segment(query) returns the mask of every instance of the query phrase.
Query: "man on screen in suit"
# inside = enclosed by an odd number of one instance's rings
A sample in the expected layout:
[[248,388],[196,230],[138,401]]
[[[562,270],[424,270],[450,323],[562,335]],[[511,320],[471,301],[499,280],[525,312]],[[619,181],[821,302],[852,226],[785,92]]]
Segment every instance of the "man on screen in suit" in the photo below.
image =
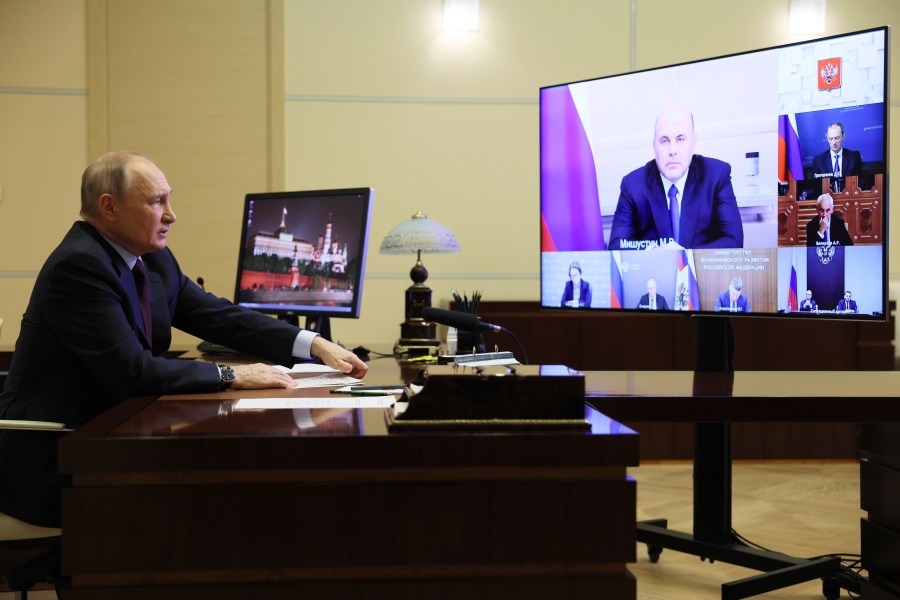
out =
[[828,177],[838,179],[848,176],[859,176],[862,172],[861,152],[842,147],[845,136],[843,124],[835,121],[826,128],[826,138],[829,145],[829,149],[813,157],[812,169],[814,178]]
[[807,246],[826,246],[830,245],[841,246],[853,246],[853,241],[842,218],[833,214],[834,202],[833,197],[829,194],[822,194],[818,199],[816,209],[818,214],[808,222],[806,227],[807,237]]
[[649,279],[647,282],[647,293],[641,296],[637,309],[654,310],[669,310],[669,307],[665,298],[657,293],[657,285],[654,279]]
[[817,305],[816,301],[812,298],[812,294],[811,290],[807,290],[804,299],[800,303],[799,307],[799,311],[804,312],[813,312],[817,310]]
[[[61,422],[74,429],[130,396],[219,391],[223,389],[292,388],[293,378],[274,367],[261,363],[231,367],[207,362],[166,358],[173,326],[188,333],[285,366],[294,365],[294,358],[316,357],[339,371],[361,378],[368,367],[352,353],[308,331],[240,307],[206,292],[183,274],[166,241],[176,217],[170,203],[171,190],[165,176],[150,159],[127,151],[105,154],[86,169],[82,179],[81,216],[46,261],[37,278],[22,324],[0,403],[0,418]],[[56,435],[4,430],[0,432],[0,511],[32,524],[55,527],[60,526],[60,488],[64,482],[57,474]]]
[[623,179],[611,229],[609,249],[625,249],[736,248],[743,247],[743,228],[732,185],[730,165],[722,161],[694,154],[696,139],[692,114],[685,106],[675,105],[665,109],[658,115],[655,126],[653,144],[655,159],[626,175]]
[[852,295],[849,290],[845,292],[844,297],[840,300],[836,308],[838,312],[854,313],[858,313],[858,306],[856,301],[852,300]]
[[718,295],[714,309],[715,311],[728,312],[751,312],[748,297],[742,293],[743,283],[741,278],[735,277],[730,283],[728,289]]

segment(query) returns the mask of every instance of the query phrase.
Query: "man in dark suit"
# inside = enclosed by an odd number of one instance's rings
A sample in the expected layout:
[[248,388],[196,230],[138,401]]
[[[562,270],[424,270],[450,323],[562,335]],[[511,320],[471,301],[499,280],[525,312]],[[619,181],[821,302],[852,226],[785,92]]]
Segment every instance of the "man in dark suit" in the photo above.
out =
[[[145,157],[124,151],[104,155],[87,168],[82,179],[82,221],[76,222],[42,267],[25,313],[0,404],[0,418],[52,421],[76,428],[129,396],[218,391],[224,389],[291,388],[293,379],[272,365],[256,364],[231,367],[206,362],[166,359],[173,326],[188,333],[287,366],[299,358],[316,357],[340,371],[361,377],[368,368],[354,354],[314,334],[239,307],[205,292],[183,274],[167,244],[168,231],[176,218],[169,201],[170,187],[159,167]],[[0,511],[35,525],[59,527],[61,478],[57,474],[56,435],[5,430],[0,433]]]
[[731,181],[731,166],[722,161],[694,154],[696,139],[692,114],[684,106],[673,106],[661,112],[656,121],[653,144],[655,159],[624,177],[611,229],[609,249],[739,248],[743,246],[743,228]]
[[813,312],[817,310],[817,305],[816,301],[812,298],[812,294],[811,290],[807,290],[805,297],[799,304],[799,311],[804,312]]
[[573,261],[569,267],[569,280],[565,283],[564,290],[561,300],[561,307],[570,307],[574,308],[585,307],[590,307],[592,300],[592,289],[590,283],[582,279],[582,270],[578,261]]
[[852,295],[849,290],[845,292],[844,297],[840,300],[836,308],[838,312],[854,313],[858,313],[858,306],[856,301],[852,300]]
[[806,224],[807,240],[807,246],[853,246],[853,241],[842,218],[833,214],[834,200],[830,194],[824,194],[818,197],[816,210],[818,215],[814,217]]
[[743,283],[741,278],[735,277],[730,283],[728,289],[718,295],[714,309],[715,311],[728,312],[751,312],[748,297],[742,293]]
[[657,293],[657,285],[654,279],[650,278],[647,283],[647,293],[641,296],[637,309],[654,310],[669,310],[669,307],[665,298]]
[[843,125],[838,121],[827,126],[826,137],[829,145],[829,149],[813,157],[812,169],[814,178],[821,178],[825,177],[839,179],[848,176],[859,176],[862,172],[861,152],[844,148],[843,143],[845,136]]

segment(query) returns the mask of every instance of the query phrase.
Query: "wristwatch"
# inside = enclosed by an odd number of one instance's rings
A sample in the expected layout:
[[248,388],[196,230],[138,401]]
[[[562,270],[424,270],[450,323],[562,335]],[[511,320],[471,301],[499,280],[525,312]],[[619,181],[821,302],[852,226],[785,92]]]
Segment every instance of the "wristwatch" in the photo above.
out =
[[217,365],[220,373],[220,391],[226,390],[230,388],[235,379],[235,373],[232,367],[225,365]]

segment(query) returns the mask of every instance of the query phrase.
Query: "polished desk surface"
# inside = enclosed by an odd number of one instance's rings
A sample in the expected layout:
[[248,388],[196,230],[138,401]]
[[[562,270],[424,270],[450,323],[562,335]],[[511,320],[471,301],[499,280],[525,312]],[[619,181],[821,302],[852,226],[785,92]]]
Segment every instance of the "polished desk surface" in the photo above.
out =
[[593,371],[586,373],[587,402],[602,412],[622,421],[712,422],[717,421],[900,421],[900,371],[740,371],[732,374],[712,373],[695,373],[691,371]]
[[[78,472],[85,460],[94,464],[102,457],[107,473],[147,469],[151,460],[156,470],[181,469],[188,462],[198,467],[227,467],[216,463],[215,445],[228,450],[230,468],[238,468],[243,461],[248,469],[255,453],[248,451],[264,437],[274,450],[268,467],[320,469],[352,464],[361,468],[383,466],[461,466],[485,460],[499,468],[565,462],[571,466],[597,467],[606,464],[637,465],[637,433],[586,404],[584,417],[591,427],[581,430],[428,431],[388,432],[385,408],[286,410],[231,410],[234,401],[245,398],[328,397],[331,387],[258,390],[232,390],[216,393],[130,398],[71,434],[63,440],[62,472]],[[370,362],[370,370],[363,383],[376,385],[412,380],[420,369],[405,367],[392,359],[378,359]],[[511,439],[525,440],[542,435],[543,443],[524,443],[514,452],[504,451]],[[178,440],[178,444],[155,446],[151,452],[139,442],[148,439]],[[547,438],[552,438],[553,458],[547,458]],[[109,454],[108,448],[115,440],[117,451]],[[423,452],[423,448],[434,448],[433,452]],[[315,426],[309,427],[310,417]]]

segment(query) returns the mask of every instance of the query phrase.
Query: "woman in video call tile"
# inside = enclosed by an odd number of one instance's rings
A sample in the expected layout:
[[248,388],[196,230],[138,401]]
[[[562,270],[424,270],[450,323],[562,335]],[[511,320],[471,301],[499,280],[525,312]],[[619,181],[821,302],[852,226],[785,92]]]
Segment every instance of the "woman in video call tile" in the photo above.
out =
[[582,279],[582,271],[580,265],[577,261],[573,261],[569,267],[569,281],[566,282],[561,301],[561,307],[568,307],[577,308],[590,306],[592,293],[591,285],[586,281]]

